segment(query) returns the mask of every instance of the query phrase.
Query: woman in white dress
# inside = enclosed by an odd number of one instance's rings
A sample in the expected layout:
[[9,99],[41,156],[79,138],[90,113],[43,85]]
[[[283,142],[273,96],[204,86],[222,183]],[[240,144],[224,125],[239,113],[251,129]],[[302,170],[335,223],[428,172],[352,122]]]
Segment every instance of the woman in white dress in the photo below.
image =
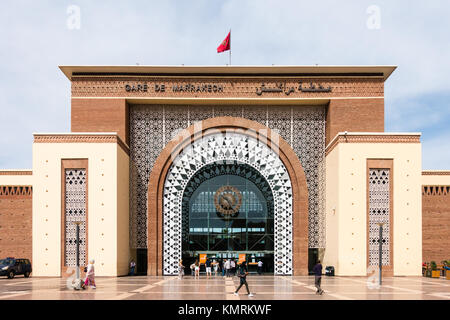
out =
[[195,265],[195,277],[199,277],[199,273],[200,267],[199,262],[200,261],[196,260]]

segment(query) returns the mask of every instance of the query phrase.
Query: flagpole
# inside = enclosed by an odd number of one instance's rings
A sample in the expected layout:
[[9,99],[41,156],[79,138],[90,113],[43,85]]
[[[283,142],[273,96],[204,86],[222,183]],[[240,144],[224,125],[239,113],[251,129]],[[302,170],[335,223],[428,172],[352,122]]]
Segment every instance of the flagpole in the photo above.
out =
[[230,40],[229,46],[230,44],[230,49],[229,52],[230,50],[229,55],[229,63],[231,67],[231,27],[230,29],[230,37],[229,42]]

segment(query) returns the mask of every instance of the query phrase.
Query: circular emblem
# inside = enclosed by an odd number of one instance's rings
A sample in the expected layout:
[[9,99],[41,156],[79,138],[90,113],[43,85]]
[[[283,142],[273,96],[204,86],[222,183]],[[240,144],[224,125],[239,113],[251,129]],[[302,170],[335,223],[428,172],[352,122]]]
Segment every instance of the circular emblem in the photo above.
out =
[[225,215],[229,216],[234,214],[238,212],[241,206],[242,202],[242,196],[240,192],[237,188],[230,186],[221,186],[216,192],[214,196],[214,203],[217,211]]

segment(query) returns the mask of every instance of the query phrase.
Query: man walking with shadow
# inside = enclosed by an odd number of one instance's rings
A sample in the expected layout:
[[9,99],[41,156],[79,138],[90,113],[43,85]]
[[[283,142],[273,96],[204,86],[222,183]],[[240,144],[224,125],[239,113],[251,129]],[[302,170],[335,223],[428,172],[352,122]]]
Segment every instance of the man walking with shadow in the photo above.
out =
[[246,276],[248,275],[248,270],[246,265],[246,261],[243,261],[240,265],[238,271],[238,276],[240,279],[240,284],[239,286],[234,293],[234,295],[238,296],[238,292],[243,285],[245,285],[247,292],[247,293],[249,297],[253,297],[254,295],[249,291],[248,284],[246,280]]
[[322,269],[322,266],[319,259],[313,269],[313,270],[315,277],[315,286],[317,289],[316,294],[321,295],[322,295],[324,291],[321,288]]

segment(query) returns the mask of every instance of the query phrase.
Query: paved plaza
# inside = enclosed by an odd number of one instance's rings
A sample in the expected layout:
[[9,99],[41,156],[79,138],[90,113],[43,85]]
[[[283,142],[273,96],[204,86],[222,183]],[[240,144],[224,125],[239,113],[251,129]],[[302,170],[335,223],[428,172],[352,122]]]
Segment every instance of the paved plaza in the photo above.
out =
[[188,275],[181,279],[174,277],[137,276],[133,277],[105,278],[96,278],[97,288],[77,291],[67,288],[67,279],[59,278],[24,278],[20,276],[13,279],[0,278],[0,300],[139,300],[153,300],[157,299],[180,300],[391,300],[395,299],[418,300],[450,300],[450,281],[443,279],[435,279],[420,277],[396,277],[384,278],[380,289],[369,284],[366,277],[323,277],[322,284],[325,293],[321,296],[315,294],[314,277],[310,276],[251,276],[247,277],[251,292],[255,293],[255,297],[248,297],[243,286],[238,297],[233,294],[240,281],[237,277],[224,278],[220,276],[209,279],[202,275],[198,280]]

